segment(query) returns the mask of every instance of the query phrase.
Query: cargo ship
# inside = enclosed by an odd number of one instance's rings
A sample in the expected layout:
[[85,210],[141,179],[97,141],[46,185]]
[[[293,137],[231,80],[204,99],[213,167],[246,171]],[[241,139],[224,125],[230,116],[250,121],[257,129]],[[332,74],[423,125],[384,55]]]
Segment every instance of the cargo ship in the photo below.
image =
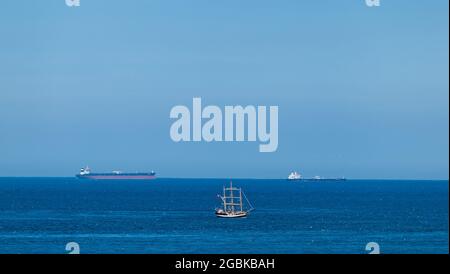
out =
[[131,173],[119,171],[113,171],[109,173],[92,173],[89,167],[85,167],[80,170],[79,174],[75,176],[80,179],[101,180],[148,180],[155,179],[157,174],[153,171],[149,172],[141,172]]
[[304,178],[303,181],[308,182],[336,182],[344,181],[348,180],[344,177],[338,178],[324,178],[319,176],[315,176],[311,178]]
[[326,182],[330,181],[331,182],[340,181],[344,181],[348,180],[344,177],[340,178],[324,178],[319,176],[315,176],[311,178],[306,178],[304,177],[299,173],[295,171],[293,172],[291,172],[288,177],[287,180],[292,181],[312,182]]

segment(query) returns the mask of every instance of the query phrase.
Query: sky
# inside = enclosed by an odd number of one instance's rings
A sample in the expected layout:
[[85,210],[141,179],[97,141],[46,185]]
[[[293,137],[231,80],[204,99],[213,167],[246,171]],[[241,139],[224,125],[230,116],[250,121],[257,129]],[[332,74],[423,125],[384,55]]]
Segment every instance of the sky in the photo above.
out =
[[[380,7],[368,8],[363,0],[287,0],[283,1],[139,0],[81,0],[80,7],[68,7],[63,0],[32,1],[24,0],[4,0],[0,6],[0,176],[72,176],[87,164],[94,171],[141,171],[154,170],[163,177],[285,178],[293,169],[308,177],[313,176],[379,179],[448,179],[449,152],[449,73],[448,0],[382,0]],[[258,142],[173,142],[169,133],[173,120],[169,116],[172,106],[185,105],[191,108],[193,97],[201,97],[204,105],[279,106],[279,144],[276,153],[259,153]]]

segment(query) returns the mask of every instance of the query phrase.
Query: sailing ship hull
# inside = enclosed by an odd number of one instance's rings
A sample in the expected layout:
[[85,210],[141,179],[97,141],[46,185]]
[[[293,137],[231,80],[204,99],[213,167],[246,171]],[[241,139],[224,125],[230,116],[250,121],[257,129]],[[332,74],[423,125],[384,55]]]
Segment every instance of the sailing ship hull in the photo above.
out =
[[241,213],[236,213],[232,214],[222,213],[216,213],[216,216],[220,218],[242,218],[247,216],[247,213],[245,212]]

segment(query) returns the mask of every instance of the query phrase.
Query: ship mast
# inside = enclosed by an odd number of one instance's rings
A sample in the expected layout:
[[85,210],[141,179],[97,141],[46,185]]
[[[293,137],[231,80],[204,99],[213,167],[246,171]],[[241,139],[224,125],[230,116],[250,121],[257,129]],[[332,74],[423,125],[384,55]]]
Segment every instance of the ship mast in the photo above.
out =
[[[222,199],[223,203],[224,211],[231,213],[235,213],[237,205],[242,213],[243,209],[242,196],[243,195],[242,190],[241,188],[234,188],[231,180],[230,182],[230,187],[225,187],[224,185],[223,191],[223,195]],[[235,195],[234,191],[239,191],[239,196],[234,197],[236,196]],[[234,200],[239,199],[239,203]]]
[[242,188],[239,188],[239,198],[240,208],[240,212],[243,212],[243,208],[242,197]]
[[223,202],[224,210],[226,213],[227,209],[226,194],[226,189],[224,185],[223,187],[223,200],[222,198]]

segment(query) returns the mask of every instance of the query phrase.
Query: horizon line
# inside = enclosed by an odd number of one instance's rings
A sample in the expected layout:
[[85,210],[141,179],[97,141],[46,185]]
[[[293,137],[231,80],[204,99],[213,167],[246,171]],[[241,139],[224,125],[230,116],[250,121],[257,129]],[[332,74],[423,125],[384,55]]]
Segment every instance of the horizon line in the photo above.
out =
[[[286,178],[272,178],[242,177],[238,178],[238,177],[234,178],[224,177],[157,177],[151,180],[164,179],[189,179],[212,180],[285,180],[289,180]],[[346,180],[351,181],[368,181],[372,180],[383,181],[395,181],[393,180],[402,181],[449,181],[449,178],[429,178],[425,179],[413,178],[349,178],[345,177]],[[72,178],[76,179],[76,176],[34,176],[0,176],[0,180],[2,178]],[[340,179],[340,177],[331,177],[327,178],[322,178],[321,180],[327,180]],[[308,180],[313,179],[314,178],[306,178],[302,178]]]

